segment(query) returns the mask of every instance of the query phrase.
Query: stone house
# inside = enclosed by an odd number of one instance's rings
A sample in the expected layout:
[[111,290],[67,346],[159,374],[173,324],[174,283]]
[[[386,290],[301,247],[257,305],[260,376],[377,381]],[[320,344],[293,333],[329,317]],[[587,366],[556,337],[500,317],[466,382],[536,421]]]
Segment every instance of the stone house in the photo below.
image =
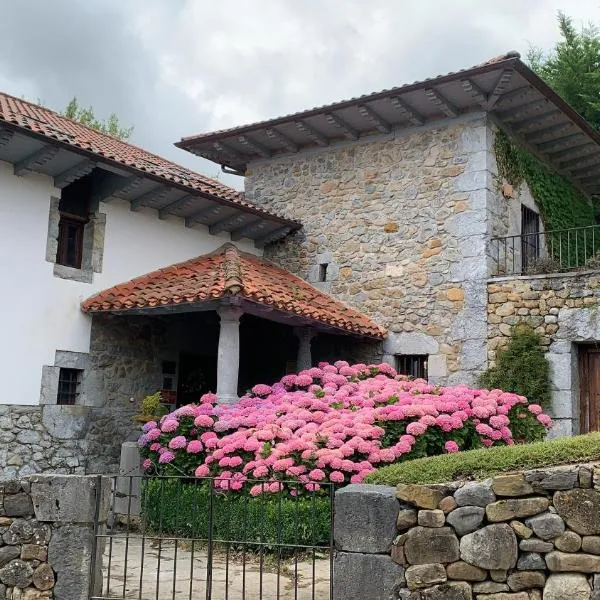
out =
[[[553,369],[555,434],[568,434],[598,428],[595,340],[600,340],[596,298],[600,272],[572,268],[591,264],[596,242],[577,249],[577,265],[554,262],[556,273],[528,275],[531,264],[555,257],[555,241],[563,242],[563,232],[545,231],[546,220],[528,183],[504,181],[496,151],[500,132],[533,154],[575,189],[587,207],[600,188],[600,136],[514,54],[510,53],[469,69],[264,122],[182,139],[177,145],[246,178],[244,193],[10,96],[0,95],[0,229],[3,239],[0,266],[5,282],[27,272],[29,290],[15,301],[3,294],[3,328],[8,334],[2,362],[7,375],[0,406],[0,465],[10,472],[33,470],[115,470],[119,444],[133,432],[131,419],[144,395],[163,388],[164,397],[179,404],[211,389],[227,402],[256,382],[268,381],[319,360],[388,361],[402,371],[441,384],[474,383],[519,320],[529,321],[542,334]],[[29,242],[14,244],[25,219]],[[583,235],[596,235],[592,215]]]

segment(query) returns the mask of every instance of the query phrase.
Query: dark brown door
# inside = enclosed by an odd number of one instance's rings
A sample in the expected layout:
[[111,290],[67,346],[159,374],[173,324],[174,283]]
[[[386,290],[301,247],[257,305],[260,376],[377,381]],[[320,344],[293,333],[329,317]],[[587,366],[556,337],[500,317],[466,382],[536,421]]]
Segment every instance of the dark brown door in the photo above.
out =
[[592,431],[600,431],[600,347],[591,347],[581,346],[579,353],[580,389],[580,429],[581,433],[586,433]]

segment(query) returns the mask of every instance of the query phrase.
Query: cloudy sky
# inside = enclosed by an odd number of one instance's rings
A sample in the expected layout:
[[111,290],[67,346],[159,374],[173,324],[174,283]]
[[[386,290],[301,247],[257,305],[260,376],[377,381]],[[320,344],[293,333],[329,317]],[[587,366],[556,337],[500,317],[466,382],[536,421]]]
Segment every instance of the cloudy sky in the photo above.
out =
[[[135,125],[132,142],[213,177],[219,172],[219,167],[176,148],[171,144],[180,137],[280,115],[474,65],[511,49],[525,54],[531,45],[549,49],[557,39],[556,12],[562,9],[579,23],[600,22],[600,0],[259,0],[3,0],[0,27],[0,90],[41,102],[60,111],[75,94],[84,105],[92,105],[99,117],[116,112],[124,125]],[[241,178],[221,175],[221,180],[241,188]]]

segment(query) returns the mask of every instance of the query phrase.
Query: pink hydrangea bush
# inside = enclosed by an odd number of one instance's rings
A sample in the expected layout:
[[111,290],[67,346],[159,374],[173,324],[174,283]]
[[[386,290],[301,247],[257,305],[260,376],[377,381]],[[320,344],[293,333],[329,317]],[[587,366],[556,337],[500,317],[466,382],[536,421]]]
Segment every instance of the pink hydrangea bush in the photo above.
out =
[[505,445],[542,438],[551,421],[539,405],[529,403],[525,397],[496,390],[473,389],[466,386],[436,387],[423,380],[410,380],[386,364],[374,365],[355,364],[339,361],[332,365],[324,363],[295,375],[287,375],[272,386],[258,384],[234,405],[219,405],[214,394],[205,394],[198,404],[185,405],[157,421],[146,422],[139,440],[145,468],[155,472],[200,477],[216,477],[215,486],[225,490],[249,490],[250,494],[274,493],[286,487],[294,494],[302,488],[314,493],[326,482],[338,484],[359,483],[378,466],[423,456],[453,452],[485,446]]

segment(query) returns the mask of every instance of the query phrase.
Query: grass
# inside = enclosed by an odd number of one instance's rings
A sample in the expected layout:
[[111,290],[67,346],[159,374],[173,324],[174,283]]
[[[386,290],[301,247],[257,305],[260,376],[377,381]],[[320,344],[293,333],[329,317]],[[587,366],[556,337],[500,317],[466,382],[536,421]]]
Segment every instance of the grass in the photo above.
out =
[[569,437],[523,445],[503,446],[474,450],[417,459],[383,467],[368,476],[366,483],[390,485],[401,483],[424,484],[441,483],[456,480],[466,480],[481,479],[505,472],[553,466],[576,462],[600,460],[600,432],[579,436]]
[[147,532],[159,536],[169,535],[187,539],[208,540],[210,536],[215,543],[222,543],[233,548],[240,547],[284,551],[296,546],[329,546],[331,511],[329,496],[317,494],[295,498],[286,493],[276,494],[266,494],[255,497],[243,492],[211,492],[208,484],[194,479],[157,478],[144,481],[142,491],[142,521]]

